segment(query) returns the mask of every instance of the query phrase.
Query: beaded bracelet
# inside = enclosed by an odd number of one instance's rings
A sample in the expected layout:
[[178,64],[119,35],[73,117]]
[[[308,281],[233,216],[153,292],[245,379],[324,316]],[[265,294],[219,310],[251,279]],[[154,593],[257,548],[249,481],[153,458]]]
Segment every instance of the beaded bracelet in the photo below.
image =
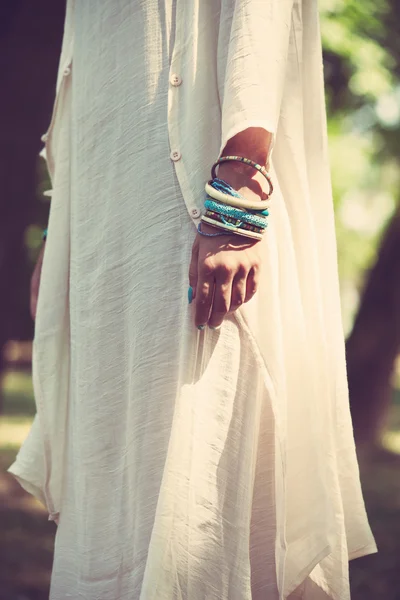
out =
[[206,210],[205,215],[203,216],[209,217],[229,226],[233,226],[252,231],[259,233],[264,233],[264,229],[266,229],[267,225],[263,228],[235,219],[214,212],[210,210]]
[[269,187],[268,198],[272,194],[274,189],[270,175],[264,166],[262,166],[255,162],[245,157],[239,156],[223,156],[216,160],[212,167],[211,173],[212,179],[216,179],[216,169],[219,164],[229,161],[234,161],[243,163],[251,166],[262,174],[266,179],[268,183]]
[[244,211],[207,198],[205,202],[205,207],[218,213],[224,215],[261,227],[266,227],[267,220],[265,216],[259,216],[255,214]]
[[263,234],[258,233],[251,231],[245,230],[238,227],[233,226],[229,226],[209,217],[203,215],[200,221],[207,223],[224,230],[238,235],[242,235],[242,236],[260,240],[263,238]]
[[42,236],[42,240],[45,241],[46,241],[47,237],[48,229],[46,228],[47,229],[43,230]]
[[235,227],[256,231],[260,233],[264,233],[265,228],[266,230],[266,225],[262,228],[245,222],[239,219],[235,219],[219,213],[214,212],[210,210],[206,210],[205,216],[213,218],[226,225],[230,227],[234,226]]
[[[211,185],[213,180],[211,180],[205,184],[205,190],[208,195],[213,199],[228,205],[247,210],[251,210],[256,212],[260,212],[264,210],[269,208],[270,203],[266,201],[252,201],[244,198],[238,198],[227,194],[216,189]],[[260,210],[260,203],[262,207]]]

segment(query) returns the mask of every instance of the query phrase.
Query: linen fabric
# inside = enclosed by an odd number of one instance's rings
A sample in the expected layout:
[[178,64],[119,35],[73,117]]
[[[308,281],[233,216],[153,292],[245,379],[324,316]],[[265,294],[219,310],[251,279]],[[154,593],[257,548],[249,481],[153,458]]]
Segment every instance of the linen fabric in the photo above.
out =
[[[89,0],[81,2],[68,1],[53,116],[46,135],[45,153],[53,187],[48,233],[43,263],[34,341],[33,374],[37,413],[31,431],[11,469],[23,487],[46,503],[50,518],[58,522],[50,598],[169,600],[282,600],[288,598],[346,600],[350,598],[347,560],[377,551],[364,508],[350,418],[338,280],[334,220],[328,157],[321,46],[316,0]],[[193,305],[187,303],[189,261],[212,164],[231,137],[251,126],[261,127],[273,134],[271,172],[275,185],[267,232],[262,241],[263,263],[258,291],[252,300],[227,316],[220,331],[195,329]]]

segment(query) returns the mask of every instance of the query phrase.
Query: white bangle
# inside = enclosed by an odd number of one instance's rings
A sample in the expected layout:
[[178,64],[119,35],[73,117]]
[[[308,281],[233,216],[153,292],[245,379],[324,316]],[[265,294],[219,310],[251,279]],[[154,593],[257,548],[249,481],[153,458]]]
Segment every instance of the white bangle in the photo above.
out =
[[205,185],[205,189],[206,193],[214,199],[234,207],[251,210],[256,210],[260,211],[268,209],[272,203],[269,201],[253,201],[245,199],[240,199],[234,196],[229,195],[217,190],[207,182]]

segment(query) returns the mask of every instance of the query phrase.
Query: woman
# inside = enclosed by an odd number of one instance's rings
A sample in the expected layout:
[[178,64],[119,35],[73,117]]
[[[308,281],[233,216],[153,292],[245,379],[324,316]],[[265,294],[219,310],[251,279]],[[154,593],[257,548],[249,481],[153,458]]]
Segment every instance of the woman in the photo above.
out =
[[[364,510],[349,413],[326,134],[322,63],[316,0],[157,0],[76,2],[69,0],[53,116],[44,139],[53,192],[37,305],[33,368],[37,415],[29,436],[10,470],[26,489],[42,499],[57,527],[50,598],[192,600],[349,599],[348,560],[377,551]],[[233,196],[241,203],[258,202],[248,220],[257,238],[228,227]],[[225,192],[208,187],[215,211],[206,212],[204,188],[216,159],[228,156],[247,157],[253,166],[229,159],[213,170]]]

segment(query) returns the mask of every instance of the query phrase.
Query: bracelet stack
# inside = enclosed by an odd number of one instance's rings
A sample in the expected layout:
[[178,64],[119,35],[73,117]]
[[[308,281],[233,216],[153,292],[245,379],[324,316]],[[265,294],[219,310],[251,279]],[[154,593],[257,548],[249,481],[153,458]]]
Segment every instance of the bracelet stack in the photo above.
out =
[[[225,156],[218,159],[212,167],[212,179],[206,183],[205,188],[206,193],[205,212],[201,218],[201,222],[209,224],[222,231],[215,234],[207,234],[202,232],[199,224],[198,229],[199,233],[211,237],[219,235],[235,234],[259,240],[263,237],[268,224],[267,220],[270,205],[269,198],[273,191],[273,185],[269,174],[264,167],[244,157],[236,156]],[[216,166],[227,161],[236,161],[249,164],[264,175],[268,182],[269,190],[266,200],[250,201],[234,189],[226,182],[216,176]]]

